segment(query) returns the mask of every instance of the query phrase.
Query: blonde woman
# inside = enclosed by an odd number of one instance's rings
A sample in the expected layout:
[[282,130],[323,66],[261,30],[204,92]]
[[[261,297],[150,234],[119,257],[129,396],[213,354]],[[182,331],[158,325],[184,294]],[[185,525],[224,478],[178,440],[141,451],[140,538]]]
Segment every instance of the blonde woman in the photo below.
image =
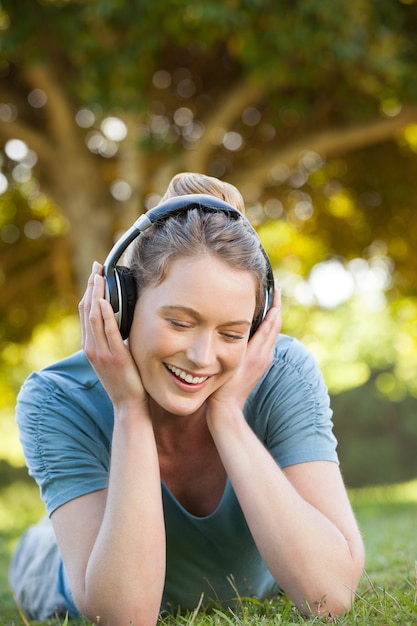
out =
[[95,263],[80,309],[84,350],[29,377],[19,396],[17,419],[29,470],[39,484],[50,520],[30,529],[19,544],[11,568],[11,583],[26,614],[39,620],[67,610],[72,617],[82,614],[97,624],[155,626],[161,612],[207,606],[214,601],[233,607],[237,595],[269,598],[284,590],[304,613],[333,617],[350,608],[363,566],[363,545],[339,470],[327,390],[313,357],[297,340],[281,334],[280,292],[272,293],[269,262],[257,236],[244,217],[236,214],[244,205],[236,188],[208,176],[186,173],[174,177],[160,205],[164,219],[152,219],[128,247],[128,273],[136,288],[129,327],[121,334],[114,305],[106,299],[106,281],[101,264]]

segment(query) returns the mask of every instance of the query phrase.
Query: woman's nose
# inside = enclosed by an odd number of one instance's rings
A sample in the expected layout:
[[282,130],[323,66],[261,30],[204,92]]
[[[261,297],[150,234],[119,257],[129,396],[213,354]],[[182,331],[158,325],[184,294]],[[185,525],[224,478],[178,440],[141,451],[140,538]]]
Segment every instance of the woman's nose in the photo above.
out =
[[215,360],[215,342],[212,333],[205,332],[193,337],[193,339],[186,352],[187,358],[197,366],[201,368],[212,364]]

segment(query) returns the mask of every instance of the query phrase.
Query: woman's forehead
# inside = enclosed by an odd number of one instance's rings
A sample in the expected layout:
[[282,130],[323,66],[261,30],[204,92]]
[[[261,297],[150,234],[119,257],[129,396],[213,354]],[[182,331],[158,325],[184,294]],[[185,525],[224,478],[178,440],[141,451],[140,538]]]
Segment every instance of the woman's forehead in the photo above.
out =
[[[149,289],[157,289],[161,292],[168,290],[179,295],[188,301],[210,293],[213,298],[234,299],[243,299],[256,300],[257,285],[256,280],[252,272],[231,267],[228,263],[210,254],[206,253],[198,256],[178,258],[170,262],[161,281]],[[216,302],[220,306],[222,302]]]

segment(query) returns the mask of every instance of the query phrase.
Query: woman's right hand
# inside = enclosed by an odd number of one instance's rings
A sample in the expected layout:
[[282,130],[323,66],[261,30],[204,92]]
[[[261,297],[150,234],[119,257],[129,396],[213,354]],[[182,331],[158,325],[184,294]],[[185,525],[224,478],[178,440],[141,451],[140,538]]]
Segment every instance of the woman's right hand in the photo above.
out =
[[148,413],[148,396],[143,387],[139,372],[131,354],[120,333],[111,304],[104,298],[105,290],[105,280],[103,276],[103,266],[95,262],[90,276],[85,294],[79,304],[79,312],[82,330],[82,348],[110,397],[115,407],[124,407],[131,404],[137,407],[138,403],[144,405]]
[[[111,447],[111,460],[106,488],[88,492],[72,499],[58,507],[52,514],[53,525],[75,602],[80,612],[93,622],[103,624],[138,624],[155,626],[160,609],[165,577],[166,561],[165,530],[158,455],[154,432],[149,410],[148,396],[143,387],[136,363],[122,338],[110,303],[104,299],[105,285],[102,266],[97,263],[93,267],[86,291],[79,305],[82,330],[82,348],[113,402],[114,412]],[[91,450],[91,467],[101,462]],[[88,455],[88,451],[82,449],[82,455]]]
[[[212,418],[216,410],[222,416],[220,421],[224,421],[224,405],[237,405],[242,410],[247,397],[272,363],[273,359],[275,346],[280,332],[282,323],[281,304],[281,290],[276,286],[273,304],[259,328],[249,341],[244,359],[232,377],[228,380],[208,398],[208,415]],[[233,411],[225,411],[231,415]]]

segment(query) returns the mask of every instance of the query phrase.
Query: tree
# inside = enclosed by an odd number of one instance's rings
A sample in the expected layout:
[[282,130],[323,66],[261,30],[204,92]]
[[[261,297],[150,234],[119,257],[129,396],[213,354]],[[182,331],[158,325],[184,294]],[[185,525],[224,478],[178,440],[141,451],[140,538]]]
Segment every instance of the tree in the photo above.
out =
[[[403,247],[411,241],[402,230],[410,215],[409,199],[402,197],[393,210],[391,203],[400,188],[411,189],[416,146],[417,97],[414,73],[417,52],[414,42],[417,13],[413,0],[339,0],[336,11],[334,0],[297,0],[196,1],[102,0],[3,0],[0,22],[1,33],[0,138],[3,144],[18,138],[28,146],[30,160],[5,156],[5,173],[9,179],[9,196],[2,207],[13,201],[19,208],[26,199],[28,221],[40,221],[39,254],[31,263],[17,261],[27,238],[1,244],[6,283],[30,284],[38,294],[66,267],[65,291],[56,280],[55,298],[69,292],[71,306],[82,291],[93,259],[103,260],[116,233],[127,226],[162,193],[171,176],[181,170],[199,171],[225,178],[241,188],[254,224],[279,218],[293,229],[285,255],[304,274],[325,255],[361,256],[377,238],[386,241],[387,254],[397,262],[398,284],[414,290],[405,269],[411,256]],[[65,219],[50,235],[43,222],[59,209]],[[280,241],[270,251],[275,265],[283,259]],[[20,221],[2,209],[3,226]],[[297,232],[303,234],[309,254],[302,256]],[[41,198],[47,216],[36,213]],[[388,182],[394,177],[401,177],[402,185]]]
[[[189,170],[212,174],[236,184],[244,195],[250,219],[258,229],[287,295],[297,296],[285,310],[284,330],[301,338],[319,358],[332,392],[338,393],[335,424],[342,436],[341,456],[347,461],[348,484],[357,484],[369,473],[363,458],[389,467],[383,480],[408,476],[415,436],[417,328],[415,172],[417,145],[417,85],[415,80],[417,16],[417,0],[163,0],[2,0],[0,7],[0,146],[3,150],[0,177],[0,340],[0,402],[2,434],[0,456],[13,462],[12,407],[22,380],[28,373],[78,346],[78,321],[61,313],[75,310],[93,259],[103,261],[116,235],[159,199],[173,173]],[[380,291],[370,303],[359,293],[327,316],[311,295],[313,272],[332,260],[355,276],[378,277],[391,304],[381,308]],[[365,456],[377,428],[380,433],[373,455]],[[405,440],[409,444],[401,466]],[[400,445],[392,446],[393,433]]]

